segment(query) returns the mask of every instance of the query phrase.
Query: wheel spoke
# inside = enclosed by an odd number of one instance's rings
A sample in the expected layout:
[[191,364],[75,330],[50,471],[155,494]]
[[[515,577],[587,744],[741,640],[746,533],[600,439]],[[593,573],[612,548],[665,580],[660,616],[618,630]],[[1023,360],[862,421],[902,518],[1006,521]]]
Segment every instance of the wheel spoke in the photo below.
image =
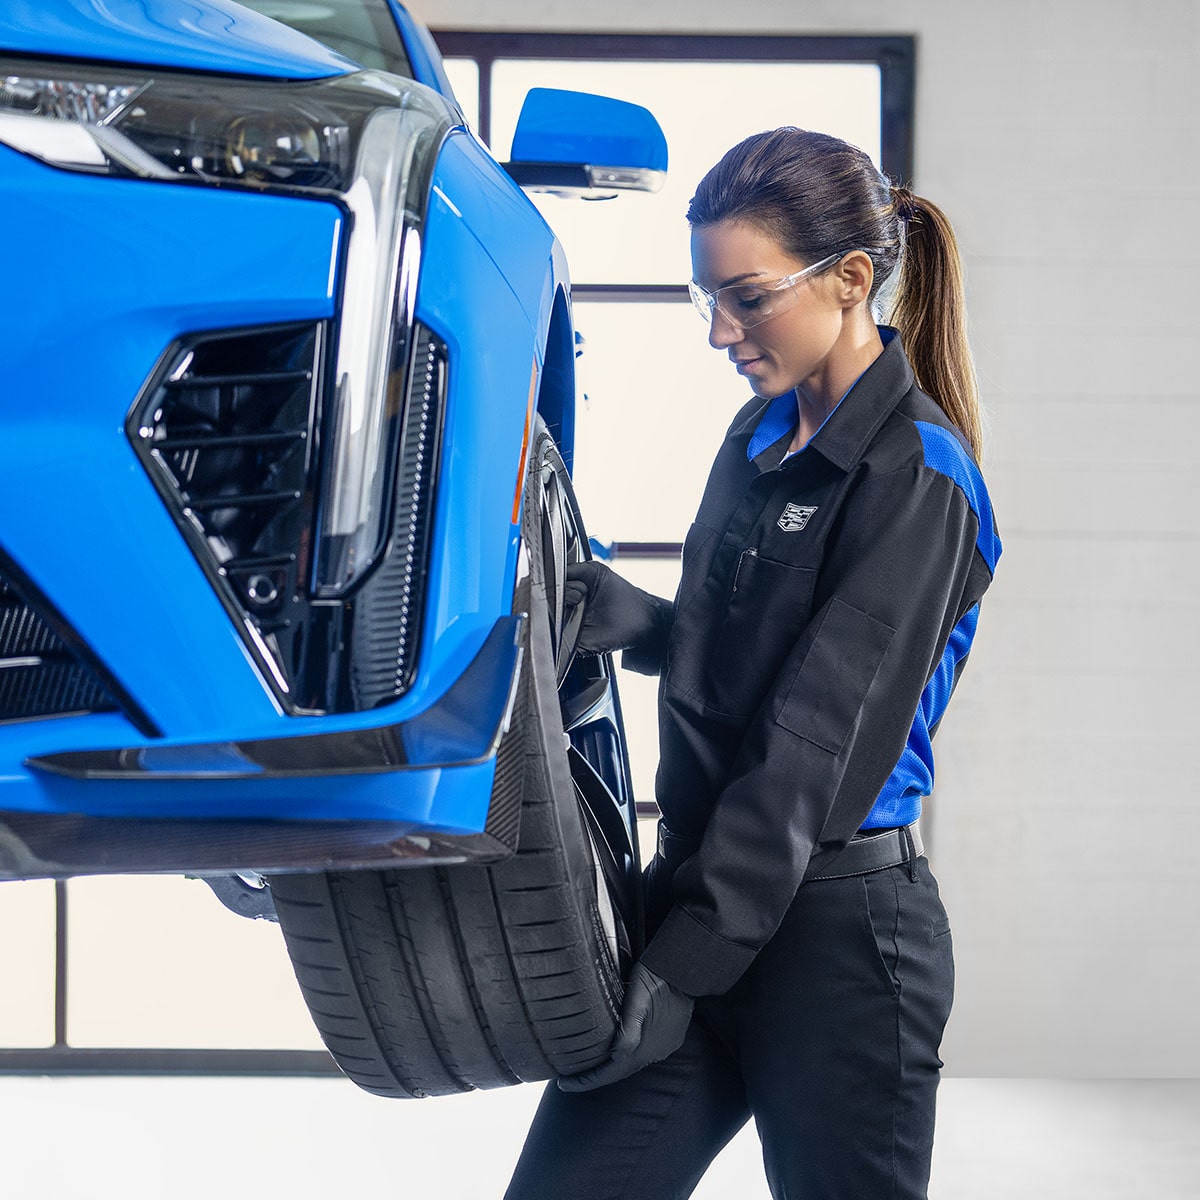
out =
[[[609,935],[627,955],[630,950],[631,933],[638,927],[636,894],[641,881],[629,838],[629,832],[620,815],[616,801],[592,766],[576,748],[570,747],[568,756],[579,805],[590,833],[599,876],[598,884],[617,916]],[[623,973],[630,963],[623,960],[620,964]]]
[[582,630],[583,604],[574,607],[566,617],[562,628],[556,663],[557,685],[561,688],[568,674],[576,654],[579,636]]
[[543,558],[547,596],[551,622],[551,641],[557,665],[560,656],[562,639],[566,553],[566,539],[559,481],[554,468],[549,468],[543,473],[541,481]]

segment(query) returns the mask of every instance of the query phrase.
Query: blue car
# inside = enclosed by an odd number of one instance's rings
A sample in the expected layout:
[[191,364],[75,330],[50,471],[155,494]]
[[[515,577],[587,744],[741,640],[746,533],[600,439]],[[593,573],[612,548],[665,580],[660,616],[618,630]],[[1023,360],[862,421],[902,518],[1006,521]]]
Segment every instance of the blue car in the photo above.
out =
[[[505,169],[466,127],[430,35],[390,0],[242,6],[229,0],[8,0],[0,11],[0,238],[8,292],[0,361],[0,877],[12,879],[120,872],[176,872],[204,878],[235,911],[278,919],[309,1007],[335,1060],[358,1085],[385,1096],[424,1096],[575,1072],[603,1058],[619,1012],[622,973],[638,949],[641,924],[636,826],[612,662],[573,652],[580,614],[563,603],[564,570],[590,553],[571,487],[575,345],[567,268],[558,242],[517,183],[571,193],[654,187],[667,165],[661,130],[642,108],[569,92],[531,92]],[[326,29],[285,25],[290,13],[328,18]]]

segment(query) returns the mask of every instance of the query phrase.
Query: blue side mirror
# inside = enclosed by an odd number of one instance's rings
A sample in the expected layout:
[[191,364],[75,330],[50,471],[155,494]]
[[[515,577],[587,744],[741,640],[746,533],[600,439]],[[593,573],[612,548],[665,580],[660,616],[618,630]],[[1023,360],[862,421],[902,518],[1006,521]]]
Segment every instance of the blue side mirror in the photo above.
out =
[[528,93],[519,116],[510,162],[504,165],[514,180],[529,190],[592,198],[615,195],[618,190],[658,191],[666,176],[668,154],[665,136],[653,115],[644,107],[606,97],[558,89],[534,88]]

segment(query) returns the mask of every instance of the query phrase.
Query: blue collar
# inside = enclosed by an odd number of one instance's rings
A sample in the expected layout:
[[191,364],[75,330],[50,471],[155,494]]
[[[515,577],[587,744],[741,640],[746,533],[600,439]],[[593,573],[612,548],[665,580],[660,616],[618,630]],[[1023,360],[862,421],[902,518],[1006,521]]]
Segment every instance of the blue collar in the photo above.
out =
[[[767,448],[795,429],[799,419],[798,404],[795,392],[790,391],[770,401],[751,436],[747,449],[747,460],[752,461]],[[896,335],[897,330],[888,326],[877,326],[885,350]],[[829,418],[863,376],[860,375],[841,397],[825,420]]]

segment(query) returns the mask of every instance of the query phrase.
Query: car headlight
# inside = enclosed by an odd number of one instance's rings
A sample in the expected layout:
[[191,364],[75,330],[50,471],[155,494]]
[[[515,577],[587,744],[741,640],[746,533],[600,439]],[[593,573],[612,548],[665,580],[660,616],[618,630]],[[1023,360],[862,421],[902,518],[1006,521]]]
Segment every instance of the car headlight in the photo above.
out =
[[[239,624],[272,689],[289,712],[363,709],[396,698],[412,681],[422,565],[445,379],[445,349],[412,324],[421,235],[432,170],[443,137],[461,119],[451,102],[410,79],[369,71],[315,81],[257,80],[12,58],[0,59],[0,142],[61,169],[133,180],[307,195],[335,201],[349,214],[340,311],[334,328],[197,331],[173,344],[126,422],[129,436],[214,586]],[[391,664],[386,679],[364,665],[367,648]]]
[[339,193],[351,186],[358,139],[366,122],[382,107],[412,107],[412,82],[379,73],[365,72],[308,83],[230,79],[182,73],[0,58],[0,142],[60,168],[122,177],[201,184]]

